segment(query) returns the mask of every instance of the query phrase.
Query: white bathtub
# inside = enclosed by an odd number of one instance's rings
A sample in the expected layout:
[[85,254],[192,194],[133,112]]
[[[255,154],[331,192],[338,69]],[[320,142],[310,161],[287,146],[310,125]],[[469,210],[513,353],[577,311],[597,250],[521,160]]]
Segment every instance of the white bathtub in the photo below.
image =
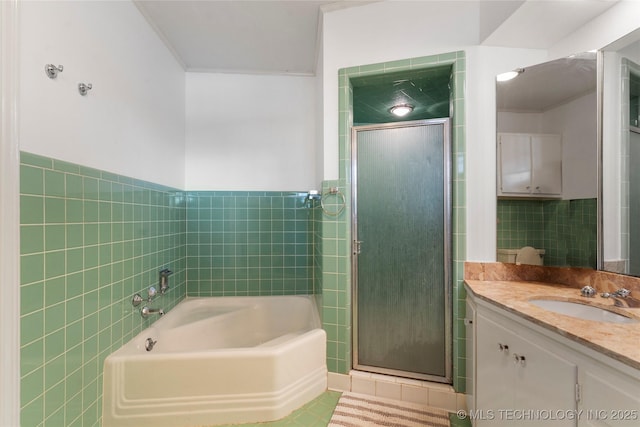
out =
[[[254,297],[188,298],[104,360],[103,426],[203,426],[219,424],[271,421],[281,418],[326,391],[326,335],[321,326],[313,296],[269,296]],[[144,349],[147,337],[157,342],[151,351]],[[161,306],[161,298],[153,306]]]

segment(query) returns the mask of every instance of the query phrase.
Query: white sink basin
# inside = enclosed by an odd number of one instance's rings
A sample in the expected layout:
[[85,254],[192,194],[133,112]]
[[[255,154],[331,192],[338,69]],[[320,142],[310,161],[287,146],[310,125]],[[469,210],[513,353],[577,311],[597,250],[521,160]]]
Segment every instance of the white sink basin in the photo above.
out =
[[582,319],[604,322],[615,323],[636,323],[639,321],[608,310],[593,306],[573,302],[542,299],[533,299],[528,301],[541,308],[561,314]]

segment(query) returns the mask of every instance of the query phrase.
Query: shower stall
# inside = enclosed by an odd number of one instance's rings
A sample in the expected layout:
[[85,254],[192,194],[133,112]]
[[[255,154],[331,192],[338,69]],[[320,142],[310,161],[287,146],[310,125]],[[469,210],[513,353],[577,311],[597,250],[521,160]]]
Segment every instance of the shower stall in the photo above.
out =
[[451,383],[451,291],[450,216],[451,208],[450,185],[450,122],[448,118],[353,127],[352,146],[353,327],[353,365],[355,369],[418,379]]

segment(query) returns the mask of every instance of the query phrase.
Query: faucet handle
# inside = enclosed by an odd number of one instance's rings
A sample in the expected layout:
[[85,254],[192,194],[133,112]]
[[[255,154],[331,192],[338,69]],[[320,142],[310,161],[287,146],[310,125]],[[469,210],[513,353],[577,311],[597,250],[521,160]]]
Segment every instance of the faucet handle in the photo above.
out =
[[587,286],[589,285],[585,286],[581,289],[581,296],[586,297],[595,297],[596,293],[596,290],[591,286]]
[[169,289],[169,285],[168,278],[173,272],[167,268],[165,268],[159,272],[159,277],[160,293],[163,294]]
[[618,296],[622,298],[625,298],[631,295],[631,291],[625,288],[621,288],[614,292],[614,295]]

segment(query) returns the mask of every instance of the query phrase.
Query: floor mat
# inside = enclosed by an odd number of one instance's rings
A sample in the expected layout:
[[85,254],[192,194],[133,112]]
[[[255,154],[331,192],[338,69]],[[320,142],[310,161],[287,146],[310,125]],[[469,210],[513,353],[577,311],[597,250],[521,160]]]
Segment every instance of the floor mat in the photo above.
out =
[[350,427],[373,426],[412,427],[450,427],[449,413],[445,410],[409,403],[378,398],[371,396],[348,393],[343,393],[339,400],[328,427]]

